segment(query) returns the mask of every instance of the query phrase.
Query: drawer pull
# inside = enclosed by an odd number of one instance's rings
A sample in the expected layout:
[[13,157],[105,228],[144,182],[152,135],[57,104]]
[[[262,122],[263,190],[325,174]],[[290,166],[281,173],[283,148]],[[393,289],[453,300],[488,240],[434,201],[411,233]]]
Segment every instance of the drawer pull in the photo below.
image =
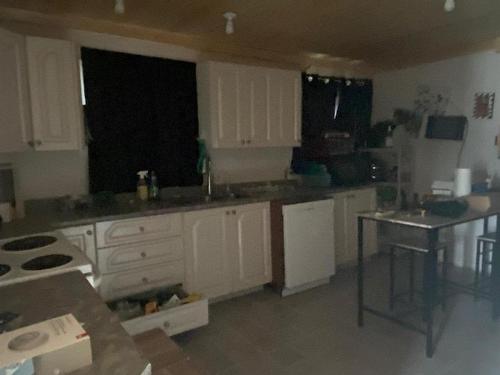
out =
[[167,321],[166,320],[163,324],[163,327],[166,329],[170,328],[170,323]]
[[149,280],[147,277],[143,277],[142,280],[143,283],[146,284],[150,281]]
[[147,254],[145,252],[141,252],[141,254],[140,254],[142,258],[146,258]]
[[139,229],[141,233],[145,231],[145,228],[142,226],[140,226]]
[[87,230],[86,233],[88,236],[92,235],[93,234],[92,230]]
[[232,210],[232,214],[235,215],[236,215],[236,210]]

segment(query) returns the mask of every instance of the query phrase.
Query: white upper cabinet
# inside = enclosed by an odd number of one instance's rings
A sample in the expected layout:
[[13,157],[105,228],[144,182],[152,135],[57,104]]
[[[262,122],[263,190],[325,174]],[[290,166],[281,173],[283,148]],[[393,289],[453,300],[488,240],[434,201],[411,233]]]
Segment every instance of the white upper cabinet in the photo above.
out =
[[0,80],[1,84],[0,95],[0,152],[12,152],[23,151],[27,149],[30,138],[30,122],[29,99],[26,66],[25,40],[23,36],[10,32],[6,30],[0,29]]
[[33,145],[36,150],[74,150],[79,148],[82,135],[82,109],[80,99],[78,64],[75,45],[68,41],[34,37],[27,37],[26,42],[28,61],[29,83],[31,98],[33,133]]
[[301,85],[300,72],[215,62],[205,62],[198,65],[197,75],[200,133],[208,142],[211,147],[216,148],[282,147],[300,145],[301,121]]

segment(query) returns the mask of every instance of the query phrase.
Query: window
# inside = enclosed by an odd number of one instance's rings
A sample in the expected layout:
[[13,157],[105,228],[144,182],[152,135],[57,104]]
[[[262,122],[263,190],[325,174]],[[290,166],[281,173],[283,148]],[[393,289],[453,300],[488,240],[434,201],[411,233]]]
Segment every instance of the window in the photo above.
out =
[[88,135],[90,192],[111,191],[116,193],[136,191],[137,170],[154,170],[157,174],[161,186],[184,186],[200,184],[202,178],[196,173],[198,127],[196,85],[196,65],[192,63],[84,48],[82,48],[82,67],[86,104],[84,108]]

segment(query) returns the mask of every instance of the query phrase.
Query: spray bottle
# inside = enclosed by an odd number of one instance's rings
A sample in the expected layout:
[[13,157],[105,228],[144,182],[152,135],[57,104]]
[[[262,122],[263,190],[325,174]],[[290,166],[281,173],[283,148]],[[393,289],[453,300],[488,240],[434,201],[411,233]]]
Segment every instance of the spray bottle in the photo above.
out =
[[140,200],[145,201],[149,200],[148,199],[148,188],[147,184],[146,179],[148,172],[149,171],[140,171],[136,173],[139,177],[139,179],[137,185],[137,196]]

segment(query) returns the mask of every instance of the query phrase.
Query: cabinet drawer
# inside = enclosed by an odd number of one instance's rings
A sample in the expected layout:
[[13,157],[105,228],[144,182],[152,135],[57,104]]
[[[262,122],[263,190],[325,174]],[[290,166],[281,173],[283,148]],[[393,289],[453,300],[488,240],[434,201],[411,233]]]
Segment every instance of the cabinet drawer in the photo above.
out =
[[173,214],[171,215],[161,215],[116,221],[101,222],[96,224],[97,247],[106,247],[134,242],[163,238],[182,234],[182,221],[181,214]]
[[156,328],[161,328],[170,336],[174,335],[196,328],[207,325],[209,321],[208,308],[208,299],[202,299],[202,300],[182,305],[175,307],[149,315],[143,316],[122,322],[122,326],[130,335],[134,335]]
[[134,245],[124,245],[116,247],[105,248],[98,251],[98,261],[99,269],[102,274],[111,273],[119,271],[124,271],[129,269],[164,263],[176,260],[182,260],[184,256],[182,237],[176,237],[170,239],[158,240],[150,242],[133,244]]
[[113,273],[103,275],[101,284],[99,290],[101,297],[106,300],[110,300],[151,289],[158,287],[183,283],[184,279],[184,262],[181,260],[149,267],[145,267],[137,270]]

